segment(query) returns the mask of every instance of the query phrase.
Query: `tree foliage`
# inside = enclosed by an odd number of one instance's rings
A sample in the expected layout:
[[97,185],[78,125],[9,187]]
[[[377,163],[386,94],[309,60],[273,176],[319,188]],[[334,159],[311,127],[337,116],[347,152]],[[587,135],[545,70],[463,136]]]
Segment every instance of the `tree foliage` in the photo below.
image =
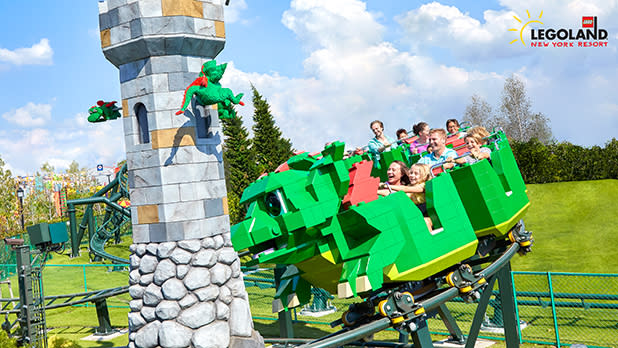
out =
[[266,99],[262,97],[254,86],[252,86],[253,96],[253,102],[255,110],[253,117],[254,124],[252,129],[254,133],[253,144],[255,151],[258,168],[260,172],[268,172],[272,171],[291,157],[293,153],[291,143],[289,139],[283,138],[280,129],[275,125],[275,121],[270,111],[270,107]]
[[502,127],[507,135],[511,138],[517,141],[527,141],[533,138],[537,139],[543,143],[547,143],[551,140],[552,136],[548,118],[541,113],[533,113],[531,110],[531,101],[527,95],[524,82],[515,75],[506,79],[502,93],[500,109],[501,113],[496,120],[496,124]]
[[552,139],[552,133],[549,119],[543,114],[539,112],[535,113],[531,111],[531,102],[527,94],[524,82],[517,75],[513,75],[506,79],[501,97],[499,108],[499,113],[494,114],[491,106],[481,97],[475,94],[471,98],[471,102],[466,108],[465,114],[462,120],[470,123],[476,126],[483,126],[490,130],[498,127],[502,128],[510,139],[521,142],[525,142],[535,138],[544,144],[548,144]]
[[18,233],[20,225],[19,220],[19,206],[16,193],[17,191],[17,181],[14,179],[10,170],[4,168],[5,163],[0,157],[0,236],[1,238],[12,236]]
[[232,224],[241,221],[245,214],[245,208],[239,205],[240,198],[245,188],[258,177],[257,167],[255,161],[255,152],[248,137],[248,131],[243,125],[242,116],[238,115],[234,118],[222,119],[223,132],[226,138],[223,149],[226,177],[226,184],[228,195],[228,199],[229,213]]
[[494,125],[494,118],[492,107],[480,96],[475,94],[471,98],[471,103],[466,108],[462,121],[467,122],[475,126],[482,126],[488,129],[492,129]]
[[584,147],[566,142],[552,142],[545,144],[533,137],[530,141],[523,142],[513,141],[512,148],[525,183],[542,183],[607,179],[618,179],[618,140],[614,139],[606,143],[604,147],[598,146]]
[[73,160],[70,164],[66,171],[66,173],[71,174],[76,174],[80,172],[80,167],[77,161]]

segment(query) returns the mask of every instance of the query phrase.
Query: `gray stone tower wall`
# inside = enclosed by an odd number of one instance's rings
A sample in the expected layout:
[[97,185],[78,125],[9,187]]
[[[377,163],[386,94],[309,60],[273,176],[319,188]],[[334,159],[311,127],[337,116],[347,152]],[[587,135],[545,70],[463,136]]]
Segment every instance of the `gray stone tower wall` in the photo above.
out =
[[120,69],[120,77],[124,128],[129,178],[133,232],[130,280],[129,347],[201,347],[262,346],[261,337],[254,331],[238,257],[231,244],[222,156],[222,136],[216,107],[193,107],[185,114],[177,116],[174,112],[180,109],[185,88],[197,77],[204,62],[215,57],[224,48],[225,38],[222,5],[206,0],[108,0],[99,3],[101,42],[105,57]]

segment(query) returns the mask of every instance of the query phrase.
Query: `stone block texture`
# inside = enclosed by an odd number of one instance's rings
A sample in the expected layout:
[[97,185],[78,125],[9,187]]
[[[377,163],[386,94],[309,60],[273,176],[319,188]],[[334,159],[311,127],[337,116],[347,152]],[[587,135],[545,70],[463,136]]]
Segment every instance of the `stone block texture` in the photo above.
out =
[[134,243],[131,247],[129,289],[131,296],[129,322],[129,347],[217,347],[264,346],[260,336],[254,331],[237,255],[231,247],[222,151],[222,132],[216,107],[191,104],[184,114],[176,115],[184,101],[184,91],[199,74],[203,63],[215,57],[224,48],[225,36],[222,2],[217,0],[106,0],[99,2],[99,16],[101,45],[105,57],[118,68],[123,112],[123,123],[128,166]]
[[234,265],[238,263],[238,256],[229,243],[221,242],[229,239],[229,232],[212,237],[174,242],[132,244],[131,269],[129,279],[131,295],[134,299],[130,303],[129,325],[131,331],[137,334],[129,336],[129,346],[142,347],[193,347],[264,346],[263,340],[254,330],[243,280],[241,272],[233,272]]
[[124,126],[134,229],[134,242],[139,243],[173,241],[217,235],[228,230],[229,220],[226,216],[227,206],[222,157],[222,132],[216,108],[192,105],[185,114],[174,115],[182,106],[185,88],[198,76],[204,62],[215,57],[223,47],[225,40],[220,28],[223,24],[223,8],[220,2],[203,0],[108,0],[99,3],[102,46],[105,57],[118,67],[121,86]]

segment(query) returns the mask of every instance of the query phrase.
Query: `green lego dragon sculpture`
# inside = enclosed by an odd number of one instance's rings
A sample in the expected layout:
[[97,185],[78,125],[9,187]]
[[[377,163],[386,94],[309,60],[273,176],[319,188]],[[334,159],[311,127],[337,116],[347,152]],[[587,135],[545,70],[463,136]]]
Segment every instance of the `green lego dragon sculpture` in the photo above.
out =
[[216,104],[218,109],[219,118],[225,119],[234,118],[236,115],[233,104],[245,105],[241,100],[243,93],[234,95],[231,89],[222,87],[219,82],[223,75],[227,67],[227,63],[218,65],[214,59],[204,63],[198,78],[190,85],[186,88],[183,99],[183,104],[180,110],[175,115],[183,114],[195,95],[198,104],[204,106]]
[[232,227],[232,241],[236,250],[249,249],[255,257],[249,264],[272,264],[289,265],[281,277],[273,304],[273,312],[284,310],[309,302],[311,284],[343,297],[363,296],[390,283],[422,280],[452,266],[474,254],[478,241],[449,173],[444,173],[426,183],[427,209],[433,221],[434,230],[429,231],[419,208],[401,191],[385,197],[377,197],[379,179],[370,175],[373,168],[373,163],[358,155],[344,160],[344,143],[335,142],[326,146],[319,156],[305,153],[292,157],[282,171],[271,173],[257,180],[244,191],[240,203],[249,207],[245,220]]
[[93,123],[116,119],[120,117],[120,108],[115,105],[116,101],[108,102],[104,102],[103,100],[99,100],[96,105],[91,107],[88,111],[89,112],[88,121]]

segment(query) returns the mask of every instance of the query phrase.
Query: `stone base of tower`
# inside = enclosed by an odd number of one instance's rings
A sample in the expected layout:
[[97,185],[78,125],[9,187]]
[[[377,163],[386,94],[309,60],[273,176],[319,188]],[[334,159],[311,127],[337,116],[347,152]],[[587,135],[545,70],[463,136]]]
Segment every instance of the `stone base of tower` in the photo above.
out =
[[247,296],[237,254],[232,247],[229,232],[220,235],[198,239],[156,243],[140,243],[131,245],[129,291],[131,295],[129,321],[129,348],[164,347],[162,348],[191,347],[201,348],[210,347],[258,348],[264,346],[263,338],[254,330]]

